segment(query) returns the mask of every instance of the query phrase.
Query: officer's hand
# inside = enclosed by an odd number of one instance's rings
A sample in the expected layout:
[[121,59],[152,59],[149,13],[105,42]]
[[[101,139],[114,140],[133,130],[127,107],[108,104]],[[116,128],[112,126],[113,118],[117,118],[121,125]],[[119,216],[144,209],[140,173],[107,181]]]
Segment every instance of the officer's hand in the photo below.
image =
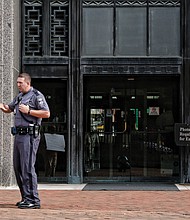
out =
[[4,108],[4,104],[2,103],[0,103],[0,109],[3,109]]
[[28,114],[29,108],[29,106],[28,105],[20,104],[19,107],[19,111],[21,111],[23,113]]
[[9,106],[3,103],[0,103],[0,109],[4,111],[8,111],[9,110]]

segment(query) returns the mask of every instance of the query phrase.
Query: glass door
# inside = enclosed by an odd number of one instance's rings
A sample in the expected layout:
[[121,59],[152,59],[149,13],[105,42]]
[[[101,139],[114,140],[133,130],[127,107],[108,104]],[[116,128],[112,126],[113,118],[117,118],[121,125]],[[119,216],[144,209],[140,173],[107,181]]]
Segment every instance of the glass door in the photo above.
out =
[[66,165],[67,157],[66,159],[67,151],[67,91],[67,81],[60,79],[39,79],[37,80],[33,79],[33,86],[44,94],[48,103],[51,113],[50,119],[42,119],[41,135],[41,139],[38,150],[37,157],[36,166],[36,170],[38,177],[38,182],[66,182]]
[[[141,180],[152,180],[171,179],[179,175],[179,153],[174,143],[173,130],[174,122],[178,117],[178,113],[173,111],[177,105],[176,96],[177,94],[175,81],[170,86],[166,86],[164,82],[156,80],[149,83],[144,79],[139,80],[135,79],[133,81],[129,80],[118,79],[102,80],[94,79],[93,83],[88,77],[86,85],[85,103],[86,109],[85,113],[84,154],[84,177],[85,181],[108,180],[126,181]],[[161,118],[165,114],[166,119]],[[161,125],[163,123],[166,125]]]

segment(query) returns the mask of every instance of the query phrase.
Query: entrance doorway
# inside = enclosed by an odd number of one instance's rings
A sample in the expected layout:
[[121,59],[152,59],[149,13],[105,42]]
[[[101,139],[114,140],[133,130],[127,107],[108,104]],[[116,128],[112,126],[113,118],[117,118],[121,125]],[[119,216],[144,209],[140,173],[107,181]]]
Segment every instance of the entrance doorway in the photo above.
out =
[[[84,126],[84,180],[88,182],[93,181],[115,181],[136,181],[140,180],[157,181],[172,181],[179,178],[179,152],[174,142],[174,123],[178,121],[178,113],[176,110],[178,106],[178,88],[176,79],[165,77],[133,77],[127,78],[122,76],[116,77],[97,77],[87,77],[84,79],[85,91],[84,97],[85,97],[84,103],[86,107],[84,114],[85,121]],[[167,82],[170,82],[169,86]]]
[[50,119],[43,119],[42,122],[41,135],[41,139],[37,155],[36,167],[36,171],[38,176],[38,182],[66,182],[66,173],[67,151],[67,133],[68,135],[67,126],[67,81],[60,79],[32,79],[32,83],[33,87],[37,89],[43,93],[47,101],[50,108],[51,114]]

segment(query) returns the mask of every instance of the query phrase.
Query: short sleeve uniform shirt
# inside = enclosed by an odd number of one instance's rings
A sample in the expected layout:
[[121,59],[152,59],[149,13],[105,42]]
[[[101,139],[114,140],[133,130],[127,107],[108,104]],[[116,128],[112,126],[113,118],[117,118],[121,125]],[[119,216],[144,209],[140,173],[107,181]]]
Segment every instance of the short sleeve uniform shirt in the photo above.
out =
[[19,104],[23,104],[28,105],[31,110],[45,110],[49,111],[49,107],[47,103],[43,94],[39,91],[31,87],[31,88],[27,93],[23,94],[24,93],[19,93],[9,105],[9,108],[14,112],[15,120],[15,126],[27,126],[32,123],[35,124],[41,125],[42,118],[38,118],[27,114],[21,113],[19,110]]

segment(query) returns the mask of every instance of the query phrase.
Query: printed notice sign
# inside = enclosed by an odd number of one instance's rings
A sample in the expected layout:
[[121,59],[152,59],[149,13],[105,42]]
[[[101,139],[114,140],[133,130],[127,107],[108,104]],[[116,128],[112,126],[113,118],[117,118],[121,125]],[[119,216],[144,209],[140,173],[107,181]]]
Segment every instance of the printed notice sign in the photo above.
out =
[[65,142],[64,135],[55,134],[45,133],[44,132],[46,142],[47,150],[56,151],[60,151],[65,152]]
[[190,126],[189,124],[177,123],[175,125],[175,139],[176,145],[181,146],[190,146]]

